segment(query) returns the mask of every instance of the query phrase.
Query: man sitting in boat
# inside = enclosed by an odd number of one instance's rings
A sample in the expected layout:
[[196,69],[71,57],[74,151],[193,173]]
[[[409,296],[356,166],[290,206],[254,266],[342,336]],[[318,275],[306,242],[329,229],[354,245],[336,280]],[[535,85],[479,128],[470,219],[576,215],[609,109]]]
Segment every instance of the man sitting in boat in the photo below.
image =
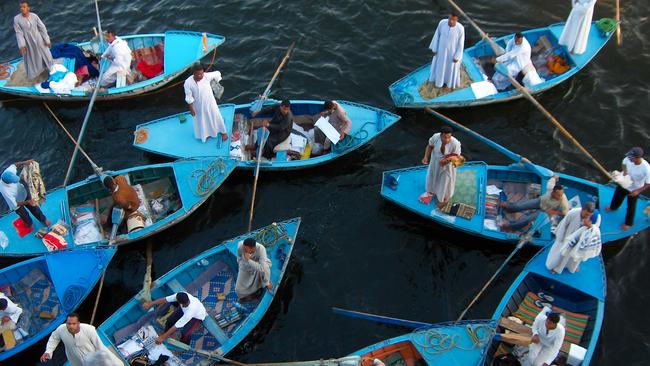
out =
[[428,168],[425,185],[426,192],[419,196],[419,201],[425,204],[429,204],[434,197],[437,199],[436,205],[439,209],[445,206],[454,192],[456,177],[456,166],[454,161],[461,156],[461,142],[452,136],[452,129],[448,126],[442,126],[440,132],[435,134],[430,138],[426,147],[422,161],[424,165],[428,164]]
[[109,45],[106,50],[102,55],[102,58],[110,60],[110,65],[104,73],[100,82],[100,85],[104,87],[109,87],[114,85],[119,77],[126,77],[130,72],[132,57],[132,53],[126,41],[123,40],[117,36],[113,30],[107,30],[105,34],[105,38]]
[[565,328],[560,322],[560,314],[551,311],[546,306],[536,317],[532,327],[532,342],[528,348],[528,353],[521,361],[521,366],[550,366],[558,355],[564,340],[565,332]]
[[[321,117],[328,118],[328,123],[334,127],[339,134],[339,140],[343,139],[350,133],[351,123],[344,108],[337,102],[333,100],[324,102],[324,110],[316,115],[303,115],[294,117],[294,122],[306,130],[310,130]],[[332,140],[328,139],[321,129],[315,127],[314,134],[314,142],[321,145],[322,147],[319,152],[312,151],[312,155],[322,154],[330,150],[332,145]]]
[[102,181],[103,184],[111,194],[113,202],[113,206],[109,210],[109,215],[108,224],[112,224],[111,219],[111,214],[110,214],[115,206],[122,208],[125,212],[125,217],[127,217],[136,211],[137,211],[140,206],[140,201],[137,193],[133,187],[131,187],[124,176],[119,175],[115,177],[105,176]]
[[500,206],[509,212],[520,212],[522,211],[535,210],[531,213],[524,213],[519,219],[510,221],[504,221],[501,228],[516,231],[524,228],[536,219],[542,210],[550,217],[557,215],[565,216],[568,212],[569,208],[569,204],[562,185],[558,183],[559,177],[553,176],[548,180],[546,188],[546,193],[540,197],[532,199],[520,201],[515,203],[504,202],[500,202]]
[[220,71],[206,72],[204,67],[199,61],[192,66],[193,74],[186,79],[184,83],[185,101],[188,105],[188,109],[194,120],[194,134],[195,138],[201,140],[204,144],[209,137],[217,137],[221,134],[221,141],[227,141],[228,135],[226,127],[211,86],[211,81],[220,81],[222,77]]
[[460,85],[460,80],[461,66],[464,47],[465,34],[463,25],[458,22],[458,14],[451,13],[447,19],[443,19],[439,22],[429,47],[433,53],[433,55],[428,82],[438,88],[445,88],[454,89]]
[[238,264],[238,271],[235,288],[238,298],[243,299],[255,294],[265,286],[270,292],[273,287],[270,278],[271,262],[267,256],[266,248],[262,245],[258,243],[252,238],[248,238],[238,244],[237,258]]
[[[513,38],[508,41],[506,48],[506,53],[496,58],[496,61],[504,66],[510,76],[516,79],[521,72],[526,72],[530,67],[534,68],[531,59],[531,46],[522,33],[517,32]],[[492,81],[498,90],[506,90],[511,84],[508,76],[502,74],[497,71],[492,78]]]
[[[23,311],[23,310],[9,299],[4,293],[0,292],[0,336],[2,336],[5,331],[12,331],[16,329],[16,325]],[[1,343],[0,347],[3,347],[5,341],[3,336],[0,340]]]
[[167,318],[164,333],[158,336],[155,342],[160,344],[167,338],[175,333],[178,329],[182,329],[180,341],[188,344],[190,335],[192,334],[207,316],[207,312],[203,304],[195,297],[185,292],[178,292],[178,293],[149,302],[143,304],[144,309],[148,309],[154,305],[159,305],[167,303],[171,303],[175,308],[174,312]]
[[600,224],[600,216],[593,202],[587,202],[582,208],[578,207],[570,210],[566,216],[561,220],[556,229],[555,234],[555,241],[548,255],[546,262],[546,267],[553,273],[562,273],[565,267],[572,273],[578,272],[580,263],[596,256],[600,255],[602,244],[601,237],[599,228]]
[[265,158],[269,159],[273,158],[274,151],[276,147],[286,141],[290,136],[293,124],[293,115],[290,108],[290,101],[286,99],[281,101],[281,103],[261,109],[261,110],[252,112],[252,117],[255,117],[260,114],[271,114],[272,118],[255,118],[251,120],[254,128],[261,127],[266,127],[269,131],[269,135],[264,145],[262,154]]

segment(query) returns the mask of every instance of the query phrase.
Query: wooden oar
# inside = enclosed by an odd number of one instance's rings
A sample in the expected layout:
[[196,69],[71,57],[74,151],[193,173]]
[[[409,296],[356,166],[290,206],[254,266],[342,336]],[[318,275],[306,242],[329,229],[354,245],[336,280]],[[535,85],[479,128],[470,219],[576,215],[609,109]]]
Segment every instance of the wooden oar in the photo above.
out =
[[531,240],[532,236],[535,232],[537,230],[549,222],[549,217],[544,213],[540,213],[546,217],[540,220],[537,220],[525,234],[521,236],[519,241],[515,248],[496,271],[492,276],[485,284],[469,304],[462,312],[456,321],[462,320],[465,315],[470,308],[477,302],[480,297],[490,285],[493,281],[501,272],[506,266],[506,265],[523,246]]
[[433,324],[422,322],[409,320],[373,314],[358,311],[348,310],[336,307],[332,307],[332,311],[334,314],[341,315],[353,318],[367,320],[383,324],[400,326],[412,329],[415,329],[423,327],[431,326]]
[[[515,88],[539,110],[563,135],[581,151],[598,170],[610,180],[614,180],[610,174],[585,148],[564,128],[560,122],[537,101],[513,76],[506,72],[505,74]],[[481,36],[492,48],[495,54],[498,55],[501,53],[501,49],[497,45],[468,15],[452,0],[448,0],[452,7],[467,19],[474,28],[479,32]]]
[[173,338],[168,338],[163,342],[172,347],[184,351],[193,352],[207,358],[211,360],[215,360],[238,366],[250,366],[250,365],[233,360],[227,358],[217,353],[213,352],[206,351],[194,349],[191,346]]
[[292,43],[285,54],[267,86],[262,94],[251,106],[250,110],[253,112],[259,111],[262,107],[264,101],[267,99],[273,85],[283,67],[285,66],[288,61],[295,46],[295,42]]
[[620,22],[621,22],[620,17],[620,0],[616,0],[616,15],[617,27],[616,31],[617,39],[617,45],[621,47],[622,41],[621,29]]
[[[255,167],[253,190],[249,215],[248,232],[250,232],[252,228],[252,224],[254,213],[254,207],[256,195],[256,191],[258,180],[263,148],[267,140],[266,135],[267,129],[262,126],[262,138],[260,142],[258,150],[256,168]],[[281,70],[287,62],[295,45],[295,42],[292,43],[284,56],[267,86],[260,98],[251,105],[251,112],[256,112],[260,110],[270,91],[272,86]],[[253,128],[251,124],[251,137]]]

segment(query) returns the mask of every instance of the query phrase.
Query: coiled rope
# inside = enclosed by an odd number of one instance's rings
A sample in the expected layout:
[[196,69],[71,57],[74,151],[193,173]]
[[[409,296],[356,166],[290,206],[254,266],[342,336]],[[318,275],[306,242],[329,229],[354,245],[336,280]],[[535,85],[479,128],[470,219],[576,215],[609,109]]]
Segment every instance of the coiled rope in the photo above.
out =
[[358,144],[358,142],[365,140],[369,137],[369,132],[365,128],[366,126],[371,124],[376,125],[376,122],[365,122],[361,127],[354,135],[347,135],[344,139],[340,141],[335,145],[337,151],[341,151],[349,148]]
[[466,351],[470,351],[477,348],[482,348],[490,341],[494,331],[490,326],[483,324],[467,325],[466,331],[472,343],[472,347],[464,347],[459,345],[461,338],[461,334],[449,334],[436,328],[429,328],[417,330],[413,333],[417,335],[422,335],[424,340],[420,342],[417,337],[413,337],[413,342],[426,353],[432,355],[438,354],[450,351],[455,348]]
[[62,299],[62,305],[63,309],[67,312],[73,311],[75,307],[79,304],[89,286],[85,286],[73,284],[67,287],[64,292]]
[[266,247],[274,245],[279,241],[285,239],[290,242],[291,238],[289,237],[285,228],[283,225],[279,225],[276,223],[272,223],[271,225],[259,230],[256,235],[256,241]]
[[197,196],[204,196],[214,191],[219,183],[218,177],[225,173],[226,163],[221,159],[217,159],[210,163],[206,169],[195,169],[188,177],[188,185],[193,194]]

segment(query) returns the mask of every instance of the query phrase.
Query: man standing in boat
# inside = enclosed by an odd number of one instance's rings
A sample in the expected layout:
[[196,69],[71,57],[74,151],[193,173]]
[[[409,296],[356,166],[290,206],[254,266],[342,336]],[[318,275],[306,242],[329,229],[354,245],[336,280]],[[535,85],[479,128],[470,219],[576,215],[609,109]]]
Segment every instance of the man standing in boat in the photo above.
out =
[[[14,17],[14,27],[20,54],[24,57],[23,62],[25,67],[27,79],[33,82],[40,82],[41,80],[34,80],[46,70],[49,74],[49,69],[53,63],[52,55],[50,51],[51,43],[46,27],[38,15],[30,12],[30,6],[28,0],[19,0],[20,13]],[[48,78],[46,76],[43,80]]]
[[439,22],[429,47],[433,53],[433,57],[428,82],[434,84],[436,88],[440,88],[444,87],[454,89],[460,85],[460,77],[465,35],[463,25],[458,22],[458,15],[451,13],[447,19],[444,19]]
[[100,84],[105,87],[111,86],[115,84],[119,76],[125,77],[130,74],[130,71],[132,59],[132,52],[126,41],[117,36],[114,31],[109,29],[105,33],[105,38],[109,45],[106,50],[102,55],[102,58],[110,60],[110,65],[103,74]]
[[420,202],[428,205],[435,196],[437,201],[436,205],[439,209],[445,206],[454,192],[456,177],[456,168],[454,161],[461,157],[461,142],[452,136],[452,129],[448,126],[442,126],[440,132],[435,134],[430,138],[421,163],[428,166],[425,186],[427,191],[419,197]]
[[644,152],[641,147],[633,147],[626,155],[622,162],[623,176],[629,176],[631,180],[631,184],[625,189],[619,184],[616,188],[610,204],[605,211],[617,210],[622,204],[627,197],[627,209],[625,219],[625,223],[621,226],[622,230],[628,230],[634,223],[634,218],[638,196],[650,187],[650,164],[643,158]]
[[193,75],[187,78],[184,83],[185,101],[188,105],[189,111],[194,120],[194,134],[196,139],[200,139],[204,144],[209,137],[217,137],[220,133],[222,141],[226,141],[228,138],[227,130],[222,116],[220,112],[210,84],[212,80],[219,82],[222,77],[220,71],[206,72],[204,67],[199,61],[192,66]]

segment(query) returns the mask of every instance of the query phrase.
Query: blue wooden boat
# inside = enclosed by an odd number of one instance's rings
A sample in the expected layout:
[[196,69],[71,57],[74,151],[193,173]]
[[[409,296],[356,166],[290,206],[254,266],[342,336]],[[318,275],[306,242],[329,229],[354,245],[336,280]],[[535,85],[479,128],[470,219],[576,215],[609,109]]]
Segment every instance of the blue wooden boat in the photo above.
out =
[[[585,355],[581,365],[589,365],[594,353],[603,322],[606,291],[606,278],[602,257],[593,258],[581,263],[579,271],[573,274],[565,271],[561,274],[553,274],[544,266],[550,248],[545,248],[532,258],[508,290],[494,312],[493,320],[498,322],[500,334],[506,329],[524,334],[525,329],[506,319],[513,316],[530,325],[543,306],[550,306],[555,312],[560,312],[565,319],[565,341],[559,356],[566,356],[571,347],[579,346],[585,349]],[[507,351],[507,347],[495,339],[488,352],[488,361],[497,354]]]
[[413,332],[383,341],[354,352],[350,355],[364,358],[380,359],[387,365],[428,365],[432,366],[455,365],[481,365],[495,332],[496,322],[491,320],[479,320],[475,321],[467,321],[440,323],[418,329]]
[[[133,145],[137,148],[153,153],[175,158],[213,155],[228,156],[230,151],[230,140],[223,142],[210,139],[204,143],[194,137],[192,116],[187,112],[177,114],[142,124],[137,125]],[[398,121],[400,117],[384,110],[357,103],[345,101],[338,101],[346,111],[352,123],[350,135],[336,145],[330,152],[302,160],[288,160],[286,153],[280,153],[271,161],[264,160],[260,165],[260,170],[288,170],[306,168],[321,165],[354,151],[377,136]],[[231,139],[233,132],[239,131],[247,122],[250,117],[250,111],[251,103],[238,105],[228,104],[220,105],[219,107]],[[308,100],[291,100],[291,109],[294,116],[307,115],[313,115],[322,112],[324,101]],[[256,165],[255,160],[241,160],[237,168],[246,169],[254,169]],[[279,102],[271,100],[264,105],[272,105]],[[142,139],[138,142],[138,136],[147,136],[146,140]],[[260,114],[256,117],[266,117]]]
[[[183,220],[204,202],[223,182],[234,169],[237,163],[234,159],[211,158],[186,159],[168,163],[140,166],[109,173],[111,175],[124,175],[139,194],[141,202],[141,212],[147,220],[145,227],[131,232],[119,231],[114,244],[119,245],[126,244],[155,234]],[[49,191],[41,208],[51,222],[63,221],[70,229],[64,237],[69,249],[74,249],[103,244],[108,244],[110,230],[100,224],[106,222],[109,207],[112,203],[111,196],[94,174],[83,181]],[[13,227],[13,223],[18,217],[14,211],[0,217],[0,228],[9,239],[9,246],[0,252],[0,256],[27,256],[48,252],[41,239],[29,234],[21,238]],[[34,220],[35,231],[42,224]]]
[[[394,103],[397,107],[410,108],[422,108],[428,106],[432,108],[445,108],[475,106],[508,101],[523,97],[518,91],[513,89],[500,92],[478,99],[469,84],[487,80],[494,72],[493,67],[494,61],[489,60],[495,55],[488,42],[480,41],[473,46],[464,50],[461,69],[463,75],[461,79],[466,81],[458,88],[448,93],[431,98],[426,92],[422,95],[419,88],[428,81],[430,62],[390,85],[389,90]],[[522,32],[533,49],[532,60],[538,72],[546,81],[528,88],[531,94],[537,94],[549,89],[568,79],[584,67],[601,49],[611,37],[611,33],[604,33],[600,31],[594,22],[591,27],[586,50],[583,54],[577,55],[567,52],[566,47],[558,44],[565,23],[559,23],[540,28]],[[560,74],[550,74],[543,70],[548,70],[546,57],[551,54],[559,54],[567,61],[568,70]],[[512,34],[495,39],[496,43],[505,49],[507,42],[514,36]],[[539,48],[536,53],[537,44]]]
[[[614,183],[600,184],[562,173],[555,173],[544,167],[532,163],[523,157],[435,112],[430,111],[445,122],[479,139],[501,152],[516,163],[506,166],[489,165],[483,162],[470,162],[458,168],[454,197],[450,197],[450,202],[464,204],[472,207],[476,210],[470,218],[449,215],[437,209],[433,203],[426,205],[419,202],[418,196],[424,192],[427,166],[419,166],[383,172],[381,195],[387,200],[440,224],[475,235],[494,240],[513,242],[519,240],[521,232],[507,232],[500,229],[498,222],[506,216],[502,209],[495,209],[495,205],[509,196],[523,198],[537,192],[545,193],[547,180],[555,174],[559,177],[559,183],[563,185],[568,199],[577,206],[592,200],[600,208],[602,241],[605,243],[625,238],[650,227],[650,201],[647,196],[638,196],[634,225],[624,232],[619,226],[624,223],[625,209],[608,212],[603,209],[611,202],[615,189]],[[531,244],[545,246],[553,243],[552,225],[541,223],[544,215],[540,215],[534,224],[540,227],[536,234],[531,237]],[[501,194],[491,190],[495,188],[501,190]]]
[[[6,360],[34,344],[46,336],[66,320],[67,315],[75,310],[92,290],[105,270],[116,251],[115,248],[104,247],[100,248],[88,248],[72,251],[61,251],[50,253],[18,263],[0,270],[0,285],[5,294],[23,310],[18,322],[17,327],[28,333],[25,337],[19,340],[13,348],[0,351],[0,361]],[[70,271],[70,264],[74,264],[74,271]],[[8,293],[7,287],[12,291]]]
[[[162,74],[148,78],[143,75],[142,80],[121,86],[109,88],[105,91],[98,93],[97,100],[112,100],[144,94],[162,87],[185,72],[192,64],[212,52],[226,40],[223,36],[197,32],[178,30],[171,30],[164,33],[154,34],[131,35],[122,37],[127,42],[133,53],[132,69],[136,67],[137,63],[141,60],[149,61],[153,60],[163,64]],[[55,94],[48,89],[43,93],[33,86],[10,86],[11,74],[0,82],[0,92],[22,97],[46,100],[75,101],[82,101],[89,100],[93,89],[87,90],[81,90],[73,89],[69,94]],[[99,48],[97,42],[86,42],[75,44],[83,50],[97,55]],[[13,73],[20,69],[18,64],[22,62],[22,57],[10,61],[8,71]],[[74,59],[64,59],[64,65],[68,65],[67,69],[72,69],[69,65],[74,65]]]
[[[190,338],[189,349],[165,343],[182,365],[206,365],[212,363],[205,354],[223,355],[234,349],[259,323],[268,309],[281,282],[289,261],[300,224],[300,218],[287,220],[223,242],[176,267],[155,281],[150,294],[155,299],[182,291],[187,292],[197,297],[205,305],[208,315],[200,327]],[[126,365],[128,361],[118,349],[123,342],[137,339],[140,329],[151,327],[157,332],[161,333],[162,327],[157,320],[166,313],[167,307],[158,307],[146,310],[142,306],[143,291],[141,291],[98,327],[98,332],[103,342],[121,356]],[[259,243],[266,246],[268,258],[272,261],[271,276],[274,292],[265,290],[257,299],[239,302],[234,289],[238,270],[237,257],[237,247],[239,242],[253,235]],[[150,345],[151,341],[150,337],[143,342]]]

